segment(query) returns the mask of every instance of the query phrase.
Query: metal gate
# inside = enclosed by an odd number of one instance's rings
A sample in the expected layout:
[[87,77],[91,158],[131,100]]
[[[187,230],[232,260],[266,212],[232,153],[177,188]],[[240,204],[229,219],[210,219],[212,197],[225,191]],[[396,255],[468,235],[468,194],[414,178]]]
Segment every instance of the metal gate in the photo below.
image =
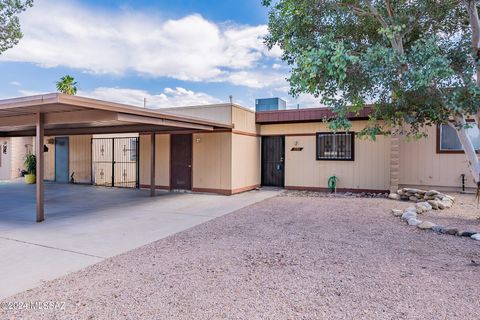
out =
[[129,188],[139,188],[139,138],[92,138],[92,184],[98,186]]

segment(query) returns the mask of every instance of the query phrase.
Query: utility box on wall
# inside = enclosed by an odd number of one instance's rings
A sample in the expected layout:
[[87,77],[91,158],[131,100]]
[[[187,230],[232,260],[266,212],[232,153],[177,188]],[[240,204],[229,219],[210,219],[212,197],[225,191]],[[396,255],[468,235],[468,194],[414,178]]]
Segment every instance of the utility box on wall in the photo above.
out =
[[256,112],[273,111],[282,110],[286,110],[286,101],[280,98],[267,98],[263,99],[256,99],[256,109],[255,107]]

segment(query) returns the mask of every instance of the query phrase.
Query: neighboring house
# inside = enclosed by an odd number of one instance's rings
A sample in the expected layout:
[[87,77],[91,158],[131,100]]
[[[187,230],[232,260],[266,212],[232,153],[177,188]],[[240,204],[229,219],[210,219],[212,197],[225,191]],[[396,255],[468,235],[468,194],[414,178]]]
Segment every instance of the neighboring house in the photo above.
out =
[[[329,177],[334,176],[338,178],[337,188],[341,191],[385,191],[403,186],[412,186],[454,190],[462,188],[462,174],[467,189],[475,187],[469,174],[467,164],[454,130],[447,126],[429,128],[429,138],[410,142],[401,137],[378,136],[376,141],[360,140],[356,135],[367,123],[369,108],[350,118],[353,124],[351,132],[335,134],[329,131],[324,120],[332,115],[329,109],[274,110],[257,112],[235,104],[219,104],[199,106],[161,109],[162,113],[206,120],[227,125],[225,129],[206,131],[190,129],[156,132],[156,149],[155,184],[158,189],[173,190],[179,189],[228,195],[254,189],[261,186],[272,186],[303,190],[327,190]],[[133,133],[118,135],[80,135],[45,137],[45,179],[65,183],[73,178],[75,183],[81,183],[120,187],[150,187],[150,133]],[[32,138],[0,138],[0,142],[13,145],[2,158],[0,177],[17,176]],[[468,130],[480,150],[480,135],[476,127]]]

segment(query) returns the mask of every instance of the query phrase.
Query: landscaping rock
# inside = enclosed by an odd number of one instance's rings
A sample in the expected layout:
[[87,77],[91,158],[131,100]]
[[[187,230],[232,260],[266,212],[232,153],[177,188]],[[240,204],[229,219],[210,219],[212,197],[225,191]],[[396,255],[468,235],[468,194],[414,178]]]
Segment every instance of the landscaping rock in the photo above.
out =
[[441,202],[445,207],[446,208],[451,208],[453,205],[454,204],[450,201],[441,201]]
[[412,194],[419,193],[425,194],[426,192],[426,191],[418,189],[410,188],[403,188],[403,191],[406,193]]
[[421,223],[422,224],[417,225],[418,228],[424,230],[432,229],[435,225],[436,226],[435,224],[429,221],[425,221]]
[[436,225],[432,227],[432,230],[437,233],[445,233],[444,230],[445,232],[445,227],[444,227],[440,225]]
[[408,220],[408,224],[412,226],[417,226],[421,224],[422,222],[422,221],[415,218],[412,218]]
[[448,195],[444,196],[449,199],[453,202],[455,202],[455,197]]
[[431,207],[433,210],[437,210],[439,209],[438,206],[438,201],[434,200],[428,200],[427,202]]
[[402,216],[403,212],[402,210],[396,209],[392,209],[392,211],[391,211],[394,216],[398,217]]
[[413,206],[406,208],[405,211],[408,211],[417,213],[416,208]]
[[427,202],[419,202],[415,205],[416,211],[416,212],[420,214],[421,213],[426,212],[432,210],[432,206]]
[[458,233],[458,236],[465,237],[471,237],[477,233],[475,232],[466,231],[462,231]]
[[478,233],[471,236],[472,239],[480,241],[480,233]]
[[402,197],[398,194],[394,193],[390,193],[388,197],[389,199],[396,200],[400,200],[401,198]]
[[431,196],[435,196],[439,194],[441,192],[439,192],[435,190],[430,190],[426,192],[425,195],[426,196],[430,197]]
[[458,229],[454,228],[448,228],[444,229],[443,233],[451,235],[457,235],[459,231]]
[[415,218],[416,220],[417,214],[416,212],[409,211],[405,211],[402,215],[402,220],[406,220],[408,221],[410,219]]
[[444,210],[446,208],[445,204],[441,201],[437,201],[438,207],[439,209]]
[[413,195],[409,197],[409,200],[415,202],[419,201],[419,197],[418,199],[417,197]]

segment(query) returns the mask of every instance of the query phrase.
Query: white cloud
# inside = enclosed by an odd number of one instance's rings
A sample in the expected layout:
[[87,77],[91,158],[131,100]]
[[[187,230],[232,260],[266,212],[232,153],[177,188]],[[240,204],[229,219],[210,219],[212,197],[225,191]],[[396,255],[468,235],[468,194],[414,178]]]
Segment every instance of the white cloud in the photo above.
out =
[[21,86],[21,83],[17,81],[11,81],[10,84],[14,86]]
[[300,108],[317,108],[326,107],[325,105],[321,104],[320,99],[313,96],[314,95],[303,94],[296,97],[298,98],[293,98],[289,96],[282,97],[283,99],[287,101],[287,107],[290,108],[295,108],[299,105]]
[[[102,87],[98,87],[91,91],[84,91],[80,90],[78,93],[79,96],[92,98],[107,101],[120,103],[135,106],[143,107],[145,97],[147,100],[147,108],[153,109],[162,108],[197,105],[212,104],[224,102],[217,98],[201,92],[195,92],[181,87],[171,88],[166,88],[160,93],[151,93],[145,90],[126,88]],[[45,94],[48,92],[33,91],[29,90],[18,90],[18,93],[23,96],[29,96]]]
[[[266,25],[254,26],[242,26],[227,24],[220,25],[207,20],[198,14],[194,14],[178,19],[162,19],[153,14],[123,11],[119,12],[103,12],[83,6],[78,2],[54,0],[36,0],[35,5],[21,16],[22,27],[25,35],[19,45],[0,56],[0,60],[30,62],[47,68],[62,66],[81,70],[89,73],[122,75],[130,71],[151,77],[168,77],[188,81],[198,81],[229,82],[247,87],[261,88],[275,83],[275,81],[263,81],[265,77],[253,72],[262,59],[277,58],[281,52],[278,47],[269,52],[263,42],[263,38],[268,31]],[[245,80],[245,72],[254,78]]]
[[220,100],[205,93],[191,91],[181,87],[171,88],[165,88],[163,92],[158,94],[152,94],[144,90],[124,88],[99,87],[91,91],[80,91],[78,95],[92,98],[143,107],[145,97],[147,100],[147,108],[160,108],[184,106],[208,104],[220,103]]

